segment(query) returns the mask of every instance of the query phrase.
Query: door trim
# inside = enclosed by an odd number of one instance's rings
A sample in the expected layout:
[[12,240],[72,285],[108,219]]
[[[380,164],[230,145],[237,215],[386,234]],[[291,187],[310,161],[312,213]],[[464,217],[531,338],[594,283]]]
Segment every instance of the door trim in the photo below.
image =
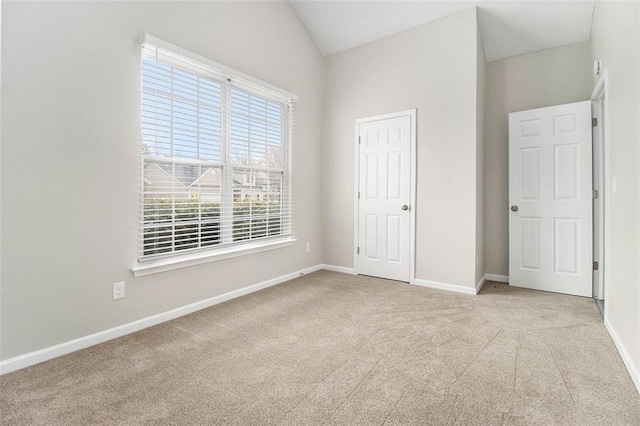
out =
[[609,208],[609,190],[611,182],[610,177],[609,150],[609,119],[608,84],[608,69],[604,69],[593,90],[590,99],[592,101],[603,100],[602,114],[603,118],[602,129],[602,170],[600,170],[603,184],[601,190],[603,198],[603,214],[600,218],[600,225],[604,236],[601,242],[602,247],[599,248],[602,253],[602,262],[604,269],[601,277],[602,285],[604,285],[604,319],[607,320],[607,307],[609,275],[609,232],[609,223],[608,218],[610,217]]
[[364,123],[409,116],[411,122],[410,127],[411,131],[410,144],[410,162],[411,166],[410,177],[410,200],[411,205],[410,212],[410,256],[409,263],[410,267],[409,284],[415,284],[415,245],[416,201],[417,163],[416,152],[417,136],[416,132],[417,128],[416,120],[417,116],[416,108],[407,110],[374,116],[360,118],[355,120],[355,134],[354,143],[355,147],[354,188],[353,198],[354,202],[354,232],[353,247],[354,271],[356,275],[359,274],[359,266],[357,249],[359,241],[359,204],[358,200],[359,182],[360,152],[359,138],[360,136],[360,125]]

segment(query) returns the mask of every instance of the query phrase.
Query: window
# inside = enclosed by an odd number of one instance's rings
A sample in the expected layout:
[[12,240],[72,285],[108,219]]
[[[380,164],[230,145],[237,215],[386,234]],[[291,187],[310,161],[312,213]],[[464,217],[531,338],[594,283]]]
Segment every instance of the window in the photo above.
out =
[[222,249],[229,246],[290,238],[292,233],[290,156],[294,102],[295,96],[150,36],[146,36],[142,46],[142,152],[141,213],[139,235],[139,261],[203,250]]

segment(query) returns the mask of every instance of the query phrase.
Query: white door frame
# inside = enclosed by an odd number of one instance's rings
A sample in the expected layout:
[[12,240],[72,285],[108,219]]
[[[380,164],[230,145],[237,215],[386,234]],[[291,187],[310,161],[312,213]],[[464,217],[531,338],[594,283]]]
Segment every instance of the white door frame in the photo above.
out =
[[604,311],[605,319],[607,318],[607,308],[609,273],[609,228],[608,224],[609,210],[609,194],[608,190],[610,186],[609,145],[609,118],[608,85],[608,70],[605,69],[596,83],[590,99],[593,101],[602,100],[602,132],[601,136],[602,152],[602,158],[600,162],[603,169],[599,171],[602,178],[602,186],[600,189],[603,201],[603,215],[600,215],[600,229],[603,231],[604,237],[601,241],[600,251],[602,254],[601,264],[604,272],[600,275],[601,281],[601,285],[604,285],[604,301],[605,307]]
[[410,194],[411,200],[410,211],[410,257],[409,261],[410,273],[410,278],[409,283],[414,285],[415,279],[415,222],[417,169],[416,146],[417,141],[416,134],[416,108],[408,110],[385,114],[361,118],[355,120],[355,140],[354,138],[355,152],[354,183],[354,241],[353,246],[354,268],[354,273],[359,275],[359,265],[357,248],[359,241],[359,210],[358,193],[359,189],[360,147],[359,141],[360,133],[360,125],[364,123],[408,116],[410,117],[411,124],[410,151],[410,162],[411,166],[410,177]]

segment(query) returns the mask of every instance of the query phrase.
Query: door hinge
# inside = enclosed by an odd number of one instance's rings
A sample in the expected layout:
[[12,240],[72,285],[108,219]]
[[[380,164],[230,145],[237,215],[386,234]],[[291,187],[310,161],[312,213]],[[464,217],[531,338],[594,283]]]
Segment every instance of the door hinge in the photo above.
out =
[[598,261],[594,261],[593,264],[593,270],[599,270],[599,263]]
[[592,117],[592,127],[597,127],[598,123],[598,119],[594,117],[593,119]]
[[360,248],[358,245],[357,250],[357,254],[361,253],[360,252]]
[[360,199],[361,195],[360,196],[360,191],[358,191],[358,199]]
[[359,145],[361,142],[361,138],[359,135],[358,140]]
[[594,189],[593,192],[593,199],[598,199],[599,197],[599,193],[597,189]]

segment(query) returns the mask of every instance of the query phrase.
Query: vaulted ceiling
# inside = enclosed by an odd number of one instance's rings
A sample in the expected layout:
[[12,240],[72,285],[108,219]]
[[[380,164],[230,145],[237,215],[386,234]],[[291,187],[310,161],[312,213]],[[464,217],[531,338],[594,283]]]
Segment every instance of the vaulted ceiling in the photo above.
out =
[[474,6],[478,7],[479,24],[487,62],[514,56],[590,40],[592,15],[595,1],[526,1],[522,0],[500,1],[419,1],[303,0],[290,0],[291,5],[324,55],[330,55],[422,24]]

